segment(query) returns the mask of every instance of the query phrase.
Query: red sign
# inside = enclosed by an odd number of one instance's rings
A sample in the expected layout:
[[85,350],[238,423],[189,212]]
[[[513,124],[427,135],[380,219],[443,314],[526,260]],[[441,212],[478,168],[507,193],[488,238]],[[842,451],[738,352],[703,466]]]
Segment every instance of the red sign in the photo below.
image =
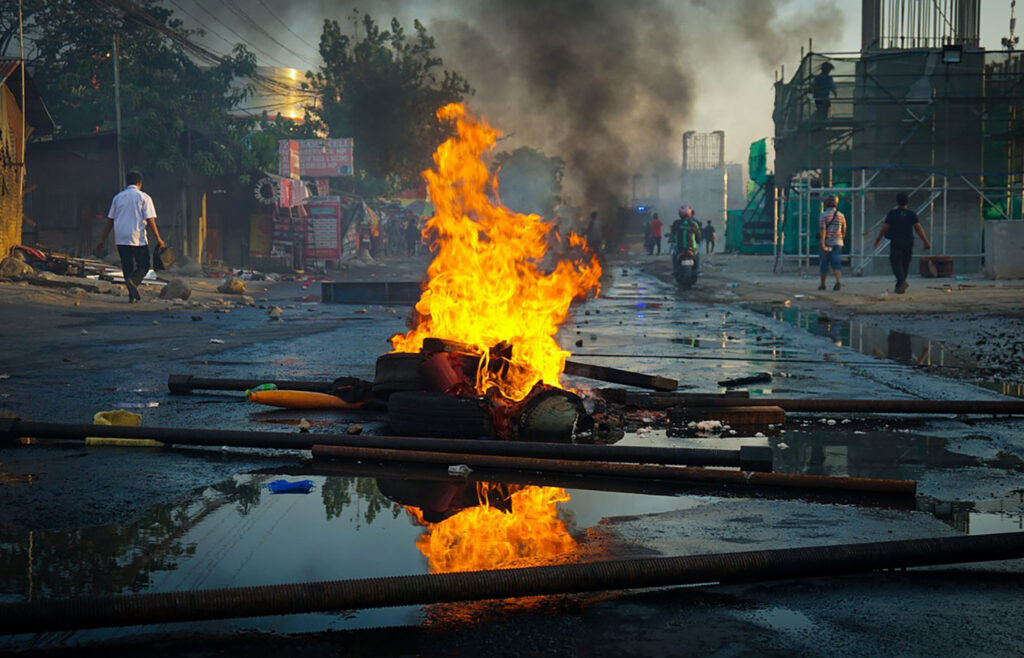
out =
[[298,142],[294,140],[281,140],[279,143],[279,175],[284,178],[291,178],[298,179],[300,176],[300,146]]
[[305,204],[305,209],[308,214],[306,240],[306,255],[307,259],[326,260],[340,260],[342,251],[341,220],[341,207],[340,198],[335,196],[312,199]]
[[297,140],[299,148],[299,159],[301,167],[301,175],[308,177],[328,177],[351,176],[353,171],[353,140],[348,137],[338,139],[315,139]]

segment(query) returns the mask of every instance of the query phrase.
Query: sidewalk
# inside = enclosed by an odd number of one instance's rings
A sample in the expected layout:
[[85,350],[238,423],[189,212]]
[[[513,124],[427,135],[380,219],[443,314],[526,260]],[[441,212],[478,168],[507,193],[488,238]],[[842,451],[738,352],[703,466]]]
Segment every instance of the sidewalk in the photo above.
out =
[[[876,314],[943,314],[948,313],[995,314],[1010,317],[1024,317],[1024,280],[989,280],[979,274],[948,278],[926,278],[911,272],[907,293],[900,295],[894,293],[894,278],[890,275],[853,276],[851,272],[844,272],[841,291],[833,291],[834,277],[829,274],[825,291],[818,290],[819,278],[817,267],[810,267],[801,275],[792,264],[781,274],[774,274],[775,256],[721,254],[703,255],[703,274],[695,292],[703,301],[737,301],[770,302],[801,299],[809,303],[832,306],[841,314],[849,315]],[[667,256],[657,257],[642,256],[644,270],[662,277],[671,276],[671,265]]]

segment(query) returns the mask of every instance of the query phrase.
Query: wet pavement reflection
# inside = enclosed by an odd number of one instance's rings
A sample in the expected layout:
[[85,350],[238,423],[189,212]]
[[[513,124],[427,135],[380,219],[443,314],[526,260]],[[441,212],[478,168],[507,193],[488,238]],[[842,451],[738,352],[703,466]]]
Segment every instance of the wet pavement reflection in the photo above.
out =
[[[139,470],[175,479],[196,460],[222,460],[233,476],[214,479],[112,522],[82,522],[70,527],[31,528],[27,523],[0,524],[0,601],[22,601],[113,593],[161,592],[413,574],[456,569],[555,563],[609,558],[603,545],[592,542],[594,529],[630,519],[692,510],[726,497],[740,512],[746,502],[786,497],[824,508],[857,505],[929,514],[961,532],[980,533],[1024,528],[1024,472],[1022,450],[998,442],[998,427],[939,420],[791,415],[785,427],[764,436],[694,436],[643,427],[626,433],[622,445],[734,447],[744,442],[771,445],[777,472],[919,480],[926,492],[913,501],[830,500],[801,493],[788,494],[689,488],[677,483],[479,472],[464,478],[448,478],[446,469],[310,464],[302,455],[224,450],[160,451],[132,457]],[[969,365],[908,335],[875,335],[867,325],[824,322],[791,308],[776,312],[691,302],[669,285],[627,270],[599,298],[576,308],[557,338],[576,360],[677,378],[685,389],[720,393],[722,379],[768,371],[773,381],[749,387],[750,395],[908,397],[906,389],[884,387],[871,371],[921,372],[904,364]],[[240,393],[202,393],[171,397],[164,388],[168,372],[190,372],[208,377],[332,379],[343,374],[372,380],[376,356],[387,351],[386,336],[401,330],[405,309],[369,307],[350,323],[356,308],[311,306],[317,331],[278,339],[269,333],[247,340],[246,331],[260,332],[267,322],[260,311],[236,313],[235,343],[209,354],[163,354],[159,362],[82,372],[80,379],[29,372],[4,382],[5,410],[30,418],[86,423],[98,409],[126,408],[141,412],[147,425],[293,431],[305,419],[311,432],[341,432],[356,423],[368,434],[386,430],[384,413],[269,411],[246,402]],[[215,633],[251,629],[290,632],[424,623],[431,620],[474,619],[479,606],[434,606],[211,622],[192,626]],[[166,627],[17,638],[14,648],[51,648],[125,635],[166,632]],[[30,462],[10,464],[0,452],[0,495],[54,483]],[[313,480],[309,494],[272,494],[265,486],[276,478]],[[996,474],[991,496],[972,486],[975,473]],[[806,625],[799,613],[781,609],[760,613],[786,617],[795,629]],[[585,392],[597,382],[570,378],[572,385]],[[130,345],[110,344],[95,349],[119,351]],[[129,459],[112,451],[109,459]]]

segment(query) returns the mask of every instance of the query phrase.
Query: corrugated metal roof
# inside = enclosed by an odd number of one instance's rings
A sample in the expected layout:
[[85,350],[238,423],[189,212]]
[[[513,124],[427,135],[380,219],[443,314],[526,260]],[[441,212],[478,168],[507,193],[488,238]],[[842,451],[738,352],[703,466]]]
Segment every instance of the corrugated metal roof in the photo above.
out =
[[16,60],[0,58],[0,83],[5,82],[8,77],[17,70],[20,64],[20,60]]
[[[26,100],[27,110],[25,116],[28,123],[38,136],[52,133],[56,126],[50,113],[42,99],[30,76],[26,74]],[[20,59],[0,58],[0,84],[5,84],[10,87],[19,103],[21,99],[21,75],[13,75],[19,72],[22,63]]]

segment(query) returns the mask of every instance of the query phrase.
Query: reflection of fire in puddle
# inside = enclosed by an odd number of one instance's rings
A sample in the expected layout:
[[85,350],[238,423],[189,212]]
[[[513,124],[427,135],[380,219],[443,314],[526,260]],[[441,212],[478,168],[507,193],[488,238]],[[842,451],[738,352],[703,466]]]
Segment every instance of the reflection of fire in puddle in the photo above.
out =
[[428,558],[430,569],[434,573],[493,569],[547,563],[551,558],[575,550],[576,544],[565,524],[558,516],[557,504],[569,501],[568,493],[562,488],[529,486],[513,491],[507,498],[506,510],[488,502],[488,484],[480,482],[477,486],[478,505],[465,509],[437,523],[428,523],[419,508],[407,507],[407,511],[428,530],[417,540],[417,547]]

